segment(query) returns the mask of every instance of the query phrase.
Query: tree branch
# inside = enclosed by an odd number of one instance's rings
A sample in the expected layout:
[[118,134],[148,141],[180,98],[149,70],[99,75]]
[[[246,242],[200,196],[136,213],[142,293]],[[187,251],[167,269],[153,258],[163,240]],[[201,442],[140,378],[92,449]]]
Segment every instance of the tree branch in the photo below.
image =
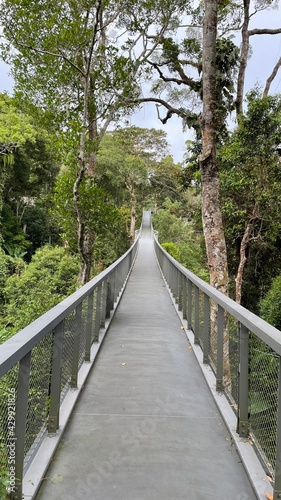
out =
[[197,90],[197,88],[198,82],[189,77],[187,77],[182,68],[180,64],[178,64],[177,70],[180,75],[181,79],[172,77],[165,77],[163,73],[157,64],[149,61],[147,61],[148,63],[156,69],[158,73],[160,78],[165,82],[173,82],[179,84],[177,85],[185,84],[183,85],[188,85],[191,89],[196,90]]
[[94,48],[96,42],[96,38],[97,34],[100,24],[100,18],[102,6],[102,0],[99,0],[96,10],[95,24],[89,52],[87,69],[85,77],[88,78],[91,70],[91,65]]
[[15,40],[15,46],[18,45],[33,51],[36,53],[48,55],[59,59],[63,59],[67,62],[77,71],[84,77],[85,77],[85,75],[83,71],[64,54],[62,50],[58,49],[60,53],[56,53],[49,51],[41,49],[22,43]]
[[271,74],[268,78],[266,82],[266,85],[263,93],[263,97],[267,96],[269,92],[270,88],[272,82],[276,76],[278,71],[281,66],[281,57],[280,57],[273,70]]
[[[174,113],[182,118],[186,118],[187,117],[187,113],[180,109],[175,108],[168,103],[162,99],[156,98],[150,97],[152,98],[143,98],[131,99],[126,101],[129,105],[129,103],[133,103],[137,104],[138,103],[151,102],[156,104],[157,111],[157,115],[160,121],[164,124],[171,118]],[[161,119],[159,112],[159,106],[162,106],[161,105],[167,109],[167,113],[165,118]]]
[[266,35],[264,34],[270,35],[281,34],[281,28],[274,29],[270,29],[262,28],[260,29],[256,29],[248,30],[248,36],[259,35]]

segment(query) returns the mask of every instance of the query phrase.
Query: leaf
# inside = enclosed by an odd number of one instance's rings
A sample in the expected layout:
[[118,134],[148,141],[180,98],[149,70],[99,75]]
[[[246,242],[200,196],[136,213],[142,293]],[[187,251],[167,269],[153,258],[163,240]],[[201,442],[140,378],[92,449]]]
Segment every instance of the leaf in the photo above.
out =
[[266,493],[265,495],[268,500],[273,500],[273,495],[269,493]]
[[192,350],[192,346],[191,345],[187,348],[190,350]]
[[124,362],[120,364],[123,366],[125,366],[127,364]]
[[273,481],[272,477],[268,474],[266,474],[268,480],[272,483],[273,483]]
[[184,330],[184,326],[182,325],[180,326],[181,330]]

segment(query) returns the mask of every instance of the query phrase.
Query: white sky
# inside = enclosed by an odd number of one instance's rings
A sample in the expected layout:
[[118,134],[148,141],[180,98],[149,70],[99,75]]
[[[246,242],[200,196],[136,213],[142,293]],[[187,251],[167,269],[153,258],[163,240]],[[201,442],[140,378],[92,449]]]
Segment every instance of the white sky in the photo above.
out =
[[[251,89],[257,82],[263,87],[274,66],[281,55],[281,35],[261,35],[251,37],[251,44],[253,51],[252,55],[249,61],[246,76],[245,87],[246,91]],[[185,142],[188,138],[192,138],[190,132],[183,133],[181,120],[174,115],[164,126],[157,118],[156,110],[154,104],[147,103],[136,113],[130,119],[130,124],[148,128],[159,128],[164,130],[167,134],[168,140],[171,146],[171,152],[176,162],[182,161],[185,150]],[[254,16],[251,28],[279,28],[281,25],[281,0],[279,0],[279,10],[264,11]],[[0,92],[6,91],[11,94],[13,86],[13,80],[9,73],[9,67],[4,62],[0,60]],[[281,93],[281,68],[271,87],[271,93]]]

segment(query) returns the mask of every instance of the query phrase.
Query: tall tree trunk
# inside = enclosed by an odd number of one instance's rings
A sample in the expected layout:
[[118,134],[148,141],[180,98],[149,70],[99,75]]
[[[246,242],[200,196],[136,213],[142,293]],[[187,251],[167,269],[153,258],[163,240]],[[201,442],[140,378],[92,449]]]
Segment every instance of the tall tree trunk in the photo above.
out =
[[[210,284],[223,293],[228,295],[228,274],[227,255],[223,224],[220,203],[220,185],[219,174],[216,159],[216,130],[217,126],[216,111],[216,43],[217,21],[217,0],[205,0],[205,8],[203,32],[203,112],[201,121],[202,143],[202,154],[200,158],[200,164],[202,188],[202,220],[210,277]],[[227,319],[224,330],[224,346],[223,350],[224,360],[224,383],[231,394],[231,381],[229,351],[229,330]],[[217,333],[217,309],[211,301],[211,313],[210,317],[211,327],[211,337]]]
[[130,232],[130,240],[131,246],[134,242],[135,238],[136,218],[136,210],[137,202],[136,197],[134,191],[130,191],[131,205],[131,213]]
[[88,112],[89,82],[88,78],[84,78],[84,103],[82,129],[80,139],[79,157],[78,162],[79,168],[76,180],[73,187],[73,197],[78,226],[78,232],[77,237],[78,243],[78,247],[82,260],[80,271],[78,279],[79,283],[84,284],[89,280],[91,265],[91,255],[89,251],[89,235],[85,224],[80,202],[80,187],[83,180],[84,180],[87,169],[86,160],[86,139],[88,120]]
[[237,273],[235,281],[236,283],[236,295],[235,299],[238,304],[242,303],[241,302],[242,288],[243,278],[243,274],[247,258],[246,257],[246,253],[251,235],[252,229],[253,224],[250,222],[247,226],[242,239],[240,247],[240,259]]
[[79,283],[83,284],[87,283],[90,279],[91,268],[92,262],[92,252],[93,242],[91,236],[85,230],[83,241],[83,245],[81,253],[83,252],[82,256],[83,260],[80,267],[79,275],[78,279]]
[[203,45],[203,113],[201,121],[202,141],[202,154],[200,158],[200,165],[202,185],[202,216],[203,226],[210,276],[210,284],[220,291],[226,294],[228,293],[228,278],[227,255],[226,248],[220,203],[220,185],[219,174],[216,161],[216,39],[217,17],[217,0],[205,0],[205,7]]
[[248,30],[250,18],[250,0],[244,0],[244,19],[242,29],[242,41],[241,48],[239,69],[237,83],[237,93],[235,105],[236,105],[236,110],[237,116],[243,112],[243,102],[244,92],[245,74],[246,70],[249,51],[249,34]]
[[89,130],[89,142],[90,148],[88,168],[88,175],[94,179],[96,172],[96,155],[99,138],[98,130],[97,125],[97,117],[95,99],[95,82],[92,76],[90,76],[90,85],[89,108],[88,114]]

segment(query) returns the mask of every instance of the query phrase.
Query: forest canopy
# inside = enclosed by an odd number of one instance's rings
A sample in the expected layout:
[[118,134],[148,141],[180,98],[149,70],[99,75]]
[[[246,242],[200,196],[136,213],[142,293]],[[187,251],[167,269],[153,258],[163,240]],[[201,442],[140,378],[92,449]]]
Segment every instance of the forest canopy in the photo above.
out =
[[[20,0],[4,0],[0,16],[3,29],[1,48],[2,59],[10,64],[15,82],[14,97],[0,93],[0,145],[1,309],[0,324],[4,338],[34,318],[31,308],[21,324],[11,312],[27,286],[46,277],[37,273],[36,261],[51,274],[49,261],[68,259],[70,275],[61,274],[61,291],[53,284],[52,295],[58,300],[88,280],[122,254],[134,240],[135,230],[140,225],[142,210],[153,207],[156,212],[154,223],[164,247],[190,269],[251,310],[263,314],[264,296],[277,286],[281,271],[280,238],[280,95],[271,95],[271,85],[281,66],[281,58],[265,78],[263,88],[253,88],[245,97],[245,80],[253,37],[271,36],[279,44],[281,30],[255,26],[255,14],[278,7],[278,2],[247,0],[243,2],[183,2],[179,0],[146,2],[99,0],[93,3],[46,0],[29,4]],[[176,165],[171,154],[164,126],[173,115],[177,116],[179,135],[183,127],[191,131],[193,139],[188,141],[185,160]],[[154,103],[161,130],[129,125],[132,114],[147,102]],[[19,295],[11,293],[16,282]]]

